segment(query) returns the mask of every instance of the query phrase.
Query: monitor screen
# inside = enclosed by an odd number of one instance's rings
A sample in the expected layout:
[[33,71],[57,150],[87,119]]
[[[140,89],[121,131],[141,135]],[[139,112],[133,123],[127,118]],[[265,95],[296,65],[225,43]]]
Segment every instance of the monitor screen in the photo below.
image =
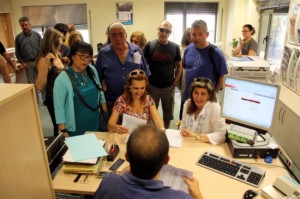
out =
[[250,79],[238,78],[240,77],[225,76],[224,83],[224,89],[223,102],[222,107],[221,116],[228,120],[232,121],[236,123],[256,128],[257,129],[265,131],[270,131],[272,127],[273,117],[275,110],[277,99],[278,101],[280,87],[279,85],[271,84],[264,82],[255,81]]

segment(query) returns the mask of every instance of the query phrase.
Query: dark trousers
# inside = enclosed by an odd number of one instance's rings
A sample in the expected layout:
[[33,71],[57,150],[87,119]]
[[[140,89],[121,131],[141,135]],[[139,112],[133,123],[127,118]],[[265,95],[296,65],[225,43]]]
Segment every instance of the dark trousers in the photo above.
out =
[[52,121],[53,125],[54,136],[58,136],[58,127],[56,123],[54,108],[54,104],[53,99],[52,97],[47,97],[46,95],[46,105]]

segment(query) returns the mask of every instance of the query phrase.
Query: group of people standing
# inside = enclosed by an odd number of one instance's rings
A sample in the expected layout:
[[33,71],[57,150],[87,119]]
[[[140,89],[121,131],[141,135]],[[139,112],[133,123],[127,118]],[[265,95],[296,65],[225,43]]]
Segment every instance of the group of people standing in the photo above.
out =
[[[66,136],[74,136],[83,134],[87,131],[100,131],[100,113],[102,112],[108,115],[107,129],[111,132],[128,133],[128,129],[122,125],[122,116],[126,114],[145,120],[147,124],[153,124],[154,127],[139,128],[135,133],[137,137],[143,137],[140,132],[145,131],[145,139],[154,139],[154,144],[166,143],[166,138],[157,134],[158,129],[170,128],[170,122],[173,118],[174,94],[175,86],[181,85],[182,96],[181,115],[182,120],[180,127],[181,135],[185,137],[191,137],[199,141],[215,144],[224,143],[226,129],[225,120],[220,117],[220,106],[217,102],[216,93],[222,89],[224,76],[228,73],[225,59],[221,50],[207,41],[209,34],[206,23],[202,20],[195,20],[190,27],[183,35],[181,48],[176,44],[168,39],[172,32],[172,23],[163,20],[157,27],[157,38],[146,43],[145,35],[139,31],[134,32],[130,38],[131,43],[127,41],[127,34],[125,26],[120,23],[111,23],[107,30],[107,43],[98,51],[97,61],[93,64],[93,49],[91,45],[84,42],[81,34],[73,28],[61,23],[57,24],[52,28],[47,29],[42,38],[38,33],[32,30],[28,17],[23,17],[18,21],[23,31],[15,38],[17,59],[26,72],[28,83],[35,84],[37,92],[45,92],[45,102],[52,120],[54,128],[54,136],[60,132]],[[244,25],[243,32],[245,39],[240,41],[240,46],[235,53],[240,55],[247,53],[251,55],[256,52],[255,43],[251,36],[255,31],[252,26]],[[202,198],[197,179],[185,179],[193,198]],[[145,179],[155,178],[159,169],[168,161],[167,150],[161,149],[165,151],[159,161],[157,169]],[[141,147],[149,147],[132,137],[128,142],[134,147],[128,151]],[[133,161],[133,154],[128,153],[126,157],[132,166],[140,164]],[[162,120],[157,109],[161,101],[163,115]],[[127,174],[123,177],[130,181],[137,181]],[[143,178],[143,174],[133,173],[136,178]],[[138,172],[138,168],[132,167],[132,172]],[[165,192],[165,194],[178,194],[179,192]],[[5,56],[2,48],[0,44],[1,55]],[[15,69],[14,63],[7,62]],[[67,32],[72,28],[72,33]]]

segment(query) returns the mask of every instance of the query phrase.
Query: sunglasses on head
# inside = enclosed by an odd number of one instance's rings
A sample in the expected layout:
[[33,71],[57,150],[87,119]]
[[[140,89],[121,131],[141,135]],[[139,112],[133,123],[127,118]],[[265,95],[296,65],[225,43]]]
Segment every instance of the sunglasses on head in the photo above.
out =
[[129,77],[133,77],[139,75],[146,75],[146,73],[144,71],[140,70],[135,70],[137,71],[133,71],[129,73]]
[[200,77],[196,78],[195,77],[194,81],[196,84],[202,87],[206,87],[210,90],[213,90],[213,86],[211,81],[208,79]]
[[162,33],[170,34],[172,31],[167,29],[161,28],[159,28],[159,31]]

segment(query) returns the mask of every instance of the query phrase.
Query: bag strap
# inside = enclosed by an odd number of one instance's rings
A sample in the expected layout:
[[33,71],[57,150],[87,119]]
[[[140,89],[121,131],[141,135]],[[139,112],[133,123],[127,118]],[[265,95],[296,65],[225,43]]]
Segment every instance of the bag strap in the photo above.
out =
[[[216,79],[217,77],[216,82],[216,84],[218,83],[219,75],[216,68],[216,64],[213,57],[215,48],[216,48],[218,47],[212,44],[209,44],[208,56],[209,56],[210,61],[213,66],[213,74],[217,74]],[[216,88],[217,85],[215,85]]]
[[80,93],[78,89],[75,84],[75,83],[68,70],[65,70],[65,71],[69,78],[72,84],[72,88],[73,87],[75,91],[78,95],[83,104],[88,108],[93,111],[97,111],[99,109],[99,105],[98,104],[96,108],[91,107],[84,99]]

